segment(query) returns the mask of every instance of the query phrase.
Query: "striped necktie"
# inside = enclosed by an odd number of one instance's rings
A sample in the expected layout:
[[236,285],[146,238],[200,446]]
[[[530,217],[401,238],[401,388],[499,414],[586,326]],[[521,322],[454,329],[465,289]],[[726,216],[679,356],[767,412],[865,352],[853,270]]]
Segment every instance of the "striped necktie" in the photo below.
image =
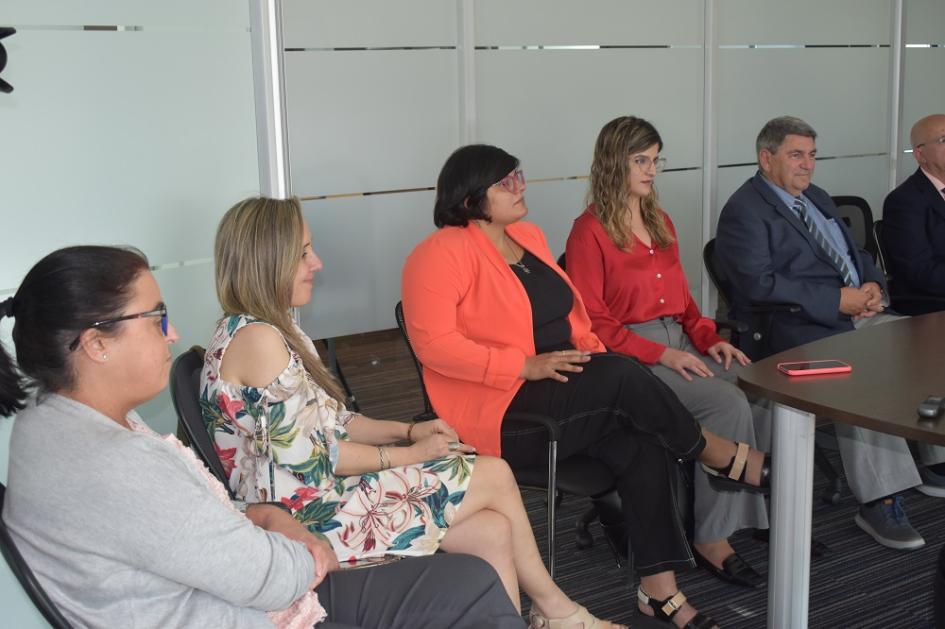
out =
[[846,286],[853,286],[853,279],[848,265],[845,259],[827,239],[810,215],[807,203],[800,197],[796,197],[792,208],[797,212],[802,221],[807,228],[816,243],[825,251],[833,262],[838,266],[842,278]]

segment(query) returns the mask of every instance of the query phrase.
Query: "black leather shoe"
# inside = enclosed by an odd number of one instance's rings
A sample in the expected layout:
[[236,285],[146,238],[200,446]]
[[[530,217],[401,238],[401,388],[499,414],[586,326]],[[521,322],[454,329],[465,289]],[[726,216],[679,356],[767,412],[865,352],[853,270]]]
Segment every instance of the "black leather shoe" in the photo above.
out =
[[[817,558],[829,556],[833,554],[833,550],[827,545],[813,538],[811,540],[811,558]],[[755,531],[752,535],[753,539],[765,543],[769,543],[770,537],[770,529],[755,529]]]
[[723,561],[722,569],[718,568],[693,548],[696,563],[721,580],[745,587],[756,589],[763,587],[766,582],[765,577],[759,573],[755,569],[736,553],[733,553]]

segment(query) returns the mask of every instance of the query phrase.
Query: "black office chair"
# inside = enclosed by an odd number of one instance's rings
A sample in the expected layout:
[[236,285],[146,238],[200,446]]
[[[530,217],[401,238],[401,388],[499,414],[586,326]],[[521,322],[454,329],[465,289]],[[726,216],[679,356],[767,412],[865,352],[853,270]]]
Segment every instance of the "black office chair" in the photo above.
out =
[[195,345],[179,356],[172,365],[170,380],[170,389],[173,405],[178,417],[178,437],[194,450],[210,471],[227,489],[232,500],[234,496],[209,432],[204,421],[201,406],[199,389],[201,370],[204,363],[204,348]]
[[[596,500],[613,500],[615,478],[610,471],[601,461],[585,456],[575,456],[559,462],[557,458],[557,443],[560,437],[560,428],[553,419],[539,414],[527,413],[508,413],[503,420],[502,432],[543,431],[548,435],[548,465],[511,469],[520,488],[547,492],[548,570],[553,578],[555,571],[556,512],[563,494],[586,497]],[[424,411],[420,416],[430,419],[437,417],[425,389],[421,364],[412,347],[405,322],[402,303],[398,302],[395,307],[395,316],[398,328],[408,348],[415,365],[423,394]],[[593,506],[580,519],[576,526],[578,548],[587,548],[593,545],[593,540],[588,527],[598,516]],[[618,549],[610,544],[619,567],[623,548]],[[631,549],[627,542],[626,551],[629,566]]]
[[[7,527],[0,516],[0,550],[11,570],[35,606],[41,613],[47,622],[55,629],[72,629],[70,625],[49,597],[29,567],[17,548]],[[2,513],[5,494],[5,486],[0,482],[0,513]]]
[[[731,342],[754,361],[762,359],[774,353],[769,346],[773,327],[774,314],[781,312],[796,313],[801,311],[800,305],[787,303],[752,303],[739,309],[748,315],[748,321],[739,321],[739,326],[732,330]],[[734,290],[730,278],[726,275],[715,254],[715,239],[710,239],[703,248],[703,260],[710,279],[716,288],[723,307],[730,308],[734,301]],[[828,480],[828,485],[821,496],[827,504],[838,504],[842,493],[842,486],[838,474],[824,452],[821,446],[815,444],[815,463]]]
[[878,248],[873,229],[873,214],[867,201],[861,197],[853,196],[831,196],[837,208],[837,214],[850,231],[854,241],[858,247],[865,249],[872,257],[875,263],[878,255]]
[[908,315],[916,315],[945,310],[945,297],[934,296],[908,292],[900,287],[889,267],[889,256],[883,234],[883,219],[878,219],[873,224],[873,234],[878,250],[878,259],[885,274],[892,309],[901,314]]
[[[741,308],[748,315],[747,320],[732,321],[731,343],[740,349],[753,360],[759,360],[771,354],[770,345],[774,314],[780,312],[798,313],[802,309],[796,304],[770,302],[749,304]],[[707,272],[721,299],[724,303],[720,309],[730,308],[733,303],[734,289],[729,278],[718,263],[715,253],[715,239],[710,239],[703,248],[703,259]]]
[[[324,343],[326,352],[322,356],[326,365],[335,377],[345,394],[345,405],[348,410],[354,412],[360,412],[360,407],[355,394],[349,385],[343,372],[342,367],[337,355],[334,338],[324,338],[320,342]],[[312,341],[315,345],[318,341]]]

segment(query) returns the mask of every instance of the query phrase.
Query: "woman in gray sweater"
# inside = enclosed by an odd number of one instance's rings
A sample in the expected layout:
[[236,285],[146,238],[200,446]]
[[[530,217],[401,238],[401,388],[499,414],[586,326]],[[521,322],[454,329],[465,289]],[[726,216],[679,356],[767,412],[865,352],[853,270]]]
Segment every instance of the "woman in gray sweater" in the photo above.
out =
[[171,362],[170,344],[178,339],[145,258],[134,250],[105,247],[72,247],[49,254],[29,272],[14,297],[0,303],[0,317],[13,316],[16,364],[0,345],[0,417],[19,412],[11,436],[9,477],[2,517],[38,580],[72,625],[96,627],[301,627],[325,620],[327,626],[442,627],[519,627],[523,625],[495,572],[481,560],[466,556],[433,556],[365,570],[340,571],[333,550],[275,505],[252,505],[242,513],[226,499],[225,490],[176,439],[157,435],[131,417],[134,408],[156,396],[166,386]]

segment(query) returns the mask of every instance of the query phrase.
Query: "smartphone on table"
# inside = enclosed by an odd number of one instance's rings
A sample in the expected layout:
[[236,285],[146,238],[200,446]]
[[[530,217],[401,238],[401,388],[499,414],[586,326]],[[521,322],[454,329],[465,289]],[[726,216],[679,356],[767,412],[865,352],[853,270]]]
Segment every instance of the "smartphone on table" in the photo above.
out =
[[777,366],[778,370],[790,376],[816,375],[827,374],[848,373],[852,371],[852,367],[848,364],[842,361],[836,360],[817,360],[813,361],[804,361],[779,363]]

